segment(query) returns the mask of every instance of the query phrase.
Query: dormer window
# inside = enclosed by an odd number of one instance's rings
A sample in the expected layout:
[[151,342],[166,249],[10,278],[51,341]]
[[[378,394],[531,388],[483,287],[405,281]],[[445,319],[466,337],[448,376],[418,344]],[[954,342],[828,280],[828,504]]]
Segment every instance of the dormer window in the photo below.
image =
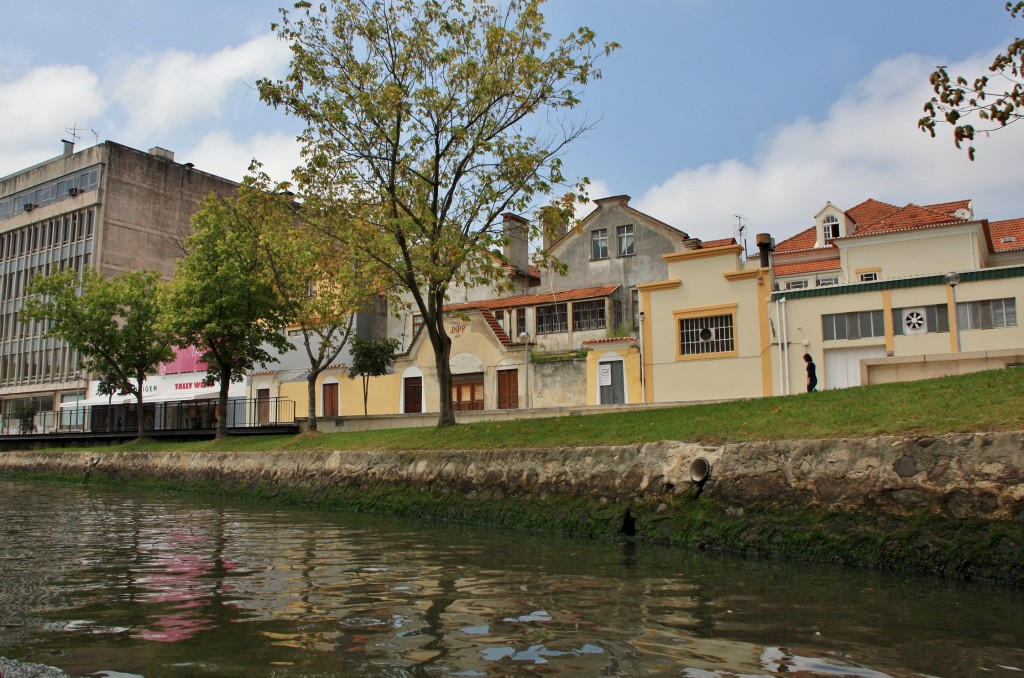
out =
[[839,221],[835,216],[829,215],[824,218],[823,223],[823,241],[827,243],[834,239],[839,237]]

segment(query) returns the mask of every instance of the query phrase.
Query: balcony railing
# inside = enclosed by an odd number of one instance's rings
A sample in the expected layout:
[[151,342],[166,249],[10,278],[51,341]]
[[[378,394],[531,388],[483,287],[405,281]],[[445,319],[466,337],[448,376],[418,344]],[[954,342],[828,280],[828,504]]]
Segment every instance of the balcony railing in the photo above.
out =
[[[56,411],[43,411],[30,415],[0,414],[0,436],[84,433],[137,433],[139,411],[136,403],[119,404],[66,407]],[[221,415],[217,400],[144,403],[142,409],[144,431],[170,433],[214,431]],[[262,399],[230,399],[227,404],[227,426],[229,430],[249,430],[267,427],[295,425],[295,401],[278,398]]]

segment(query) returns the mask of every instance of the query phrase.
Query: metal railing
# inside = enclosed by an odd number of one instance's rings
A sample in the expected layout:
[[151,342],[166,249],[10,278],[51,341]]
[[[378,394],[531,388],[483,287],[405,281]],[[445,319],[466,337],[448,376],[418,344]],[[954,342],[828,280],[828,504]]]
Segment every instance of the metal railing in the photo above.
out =
[[[30,415],[0,414],[0,436],[82,433],[133,433],[137,431],[139,409],[136,403],[68,407],[55,411],[42,411]],[[144,431],[155,432],[214,431],[221,415],[217,400],[143,403],[142,413]],[[227,429],[248,429],[295,424],[295,401],[278,398],[256,399],[233,398],[227,402]]]

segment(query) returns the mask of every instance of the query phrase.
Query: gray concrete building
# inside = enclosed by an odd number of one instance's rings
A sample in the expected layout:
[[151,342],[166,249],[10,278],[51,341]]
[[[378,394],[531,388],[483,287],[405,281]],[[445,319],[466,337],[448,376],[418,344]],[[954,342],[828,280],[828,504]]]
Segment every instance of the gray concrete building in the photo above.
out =
[[42,323],[21,323],[18,315],[25,301],[25,292],[32,277],[68,268],[79,270],[92,265],[108,278],[127,270],[145,268],[157,270],[170,277],[200,200],[212,191],[223,197],[234,193],[238,183],[196,169],[191,163],[175,163],[173,152],[157,147],[145,152],[107,141],[77,152],[69,141],[65,143],[64,154],[0,179],[0,413],[8,413],[19,400],[34,399],[39,410],[52,410],[86,395],[87,376],[78,368],[79,355],[60,340],[46,336]]

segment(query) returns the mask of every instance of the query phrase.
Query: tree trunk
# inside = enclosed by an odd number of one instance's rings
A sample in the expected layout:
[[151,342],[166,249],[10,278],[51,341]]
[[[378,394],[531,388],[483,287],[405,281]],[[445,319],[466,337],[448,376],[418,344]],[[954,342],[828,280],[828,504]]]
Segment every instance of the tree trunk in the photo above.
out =
[[137,405],[137,440],[142,441],[146,436],[144,422],[143,397],[142,386],[141,380],[138,384],[136,395]]
[[307,378],[307,394],[308,398],[307,417],[307,430],[310,432],[318,432],[318,425],[316,413],[316,380],[319,373],[311,370]]
[[455,425],[456,423],[451,395],[452,379],[450,363],[451,340],[443,330],[436,343],[432,334],[431,336],[435,357],[435,364],[439,388],[440,415],[437,426],[440,428]]
[[221,440],[227,436],[227,418],[228,396],[230,386],[231,372],[231,368],[222,368],[220,371],[220,387],[218,401],[218,409],[216,413],[216,427],[215,440]]

